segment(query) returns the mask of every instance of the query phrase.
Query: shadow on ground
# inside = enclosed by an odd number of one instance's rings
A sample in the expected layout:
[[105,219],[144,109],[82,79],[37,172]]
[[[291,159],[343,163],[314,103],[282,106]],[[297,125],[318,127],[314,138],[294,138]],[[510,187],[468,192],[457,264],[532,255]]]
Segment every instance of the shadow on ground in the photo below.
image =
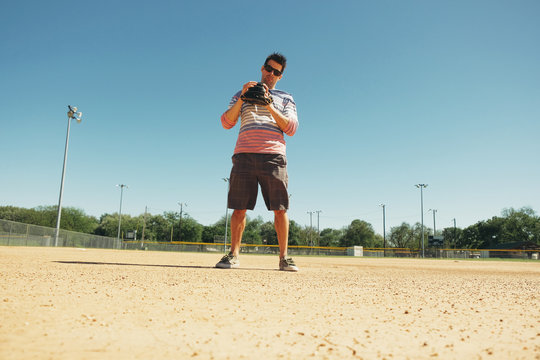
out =
[[242,270],[247,270],[270,271],[279,271],[278,269],[256,268],[245,268],[227,269],[223,269],[217,268],[213,266],[206,266],[184,265],[150,264],[121,263],[115,262],[102,262],[80,261],[54,261],[52,262],[63,264],[86,265],[96,265],[129,266],[152,267],[179,268],[204,269],[227,270],[233,270],[237,271]]

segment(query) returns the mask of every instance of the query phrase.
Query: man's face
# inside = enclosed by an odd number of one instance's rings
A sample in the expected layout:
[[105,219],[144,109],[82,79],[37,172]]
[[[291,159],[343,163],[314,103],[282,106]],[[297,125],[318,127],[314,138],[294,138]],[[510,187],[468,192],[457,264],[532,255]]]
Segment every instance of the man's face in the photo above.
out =
[[[283,74],[281,73],[282,69],[282,65],[273,60],[269,60],[266,65],[261,68],[262,75],[261,82],[265,83],[270,89],[274,89],[277,82],[282,78]],[[275,74],[276,70],[280,74],[278,75]]]

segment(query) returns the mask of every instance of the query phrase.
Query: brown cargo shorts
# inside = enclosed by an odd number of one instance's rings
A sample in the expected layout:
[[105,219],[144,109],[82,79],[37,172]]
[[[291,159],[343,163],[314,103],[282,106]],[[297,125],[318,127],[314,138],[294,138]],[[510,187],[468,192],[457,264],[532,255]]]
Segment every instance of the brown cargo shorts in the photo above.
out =
[[258,186],[260,185],[262,193],[267,209],[272,211],[277,210],[287,210],[289,206],[289,196],[287,190],[288,185],[287,164],[286,156],[279,154],[270,154],[243,153],[235,154],[232,158],[233,165],[230,176],[228,199],[228,207],[237,210],[254,209],[256,203],[258,192]]

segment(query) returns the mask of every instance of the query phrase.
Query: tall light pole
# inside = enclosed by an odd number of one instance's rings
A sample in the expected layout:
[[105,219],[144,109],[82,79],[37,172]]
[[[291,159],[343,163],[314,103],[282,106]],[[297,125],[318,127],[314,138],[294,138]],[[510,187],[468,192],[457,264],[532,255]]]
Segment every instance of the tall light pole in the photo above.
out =
[[425,256],[424,237],[424,232],[423,213],[423,189],[427,187],[429,185],[427,184],[416,184],[415,186],[421,190],[421,237],[422,257],[423,259]]
[[320,210],[315,211],[316,214],[317,212],[317,242],[317,246],[320,246],[320,228],[319,224],[320,224],[319,220],[320,214],[322,211]]
[[312,216],[314,212],[315,211],[309,211],[306,213],[310,215],[310,246],[313,246],[312,235],[313,228],[312,223]]
[[386,205],[384,204],[380,204],[383,210],[383,255],[385,256],[386,247],[386,243],[385,226],[385,209]]
[[67,160],[69,140],[70,128],[71,120],[74,119],[79,123],[82,121],[82,112],[77,112],[77,107],[73,107],[70,105],[68,105],[68,113],[67,111],[68,118],[67,133],[66,138],[64,158],[63,165],[61,182],[59,200],[58,207],[57,220],[55,232],[55,247],[58,246],[58,240],[60,228],[61,213],[62,207],[63,190],[65,177],[65,172]]
[[454,217],[453,222],[454,232],[453,247],[454,249],[455,247],[457,238],[456,235],[456,220]]
[[123,191],[124,187],[127,188],[128,188],[128,186],[124,184],[118,184],[115,186],[120,187],[121,191],[120,202],[119,212],[119,216],[118,231],[117,240],[120,241],[121,222],[122,207]]
[[180,205],[180,213],[179,230],[179,239],[181,242],[181,227],[182,221],[183,207],[184,205],[187,206],[187,203],[184,203],[178,202],[178,205]]
[[227,237],[228,223],[228,194],[230,186],[230,178],[222,178],[227,184],[227,199],[226,208],[225,221],[226,219],[225,227],[224,246],[224,252],[226,252]]
[[435,238],[436,234],[436,215],[437,209],[430,209],[429,212],[430,210],[433,214],[433,222],[434,226],[433,231],[433,235]]

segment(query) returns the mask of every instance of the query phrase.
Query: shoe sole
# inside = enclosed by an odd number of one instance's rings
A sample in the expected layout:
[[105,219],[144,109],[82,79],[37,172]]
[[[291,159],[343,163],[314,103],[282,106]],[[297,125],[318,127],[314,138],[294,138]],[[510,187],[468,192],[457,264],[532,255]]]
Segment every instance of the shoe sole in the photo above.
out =
[[294,266],[296,267],[281,268],[279,269],[280,271],[297,272],[299,271],[298,267]]
[[224,269],[229,269],[238,268],[239,266],[239,264],[219,264],[219,263],[214,267]]

